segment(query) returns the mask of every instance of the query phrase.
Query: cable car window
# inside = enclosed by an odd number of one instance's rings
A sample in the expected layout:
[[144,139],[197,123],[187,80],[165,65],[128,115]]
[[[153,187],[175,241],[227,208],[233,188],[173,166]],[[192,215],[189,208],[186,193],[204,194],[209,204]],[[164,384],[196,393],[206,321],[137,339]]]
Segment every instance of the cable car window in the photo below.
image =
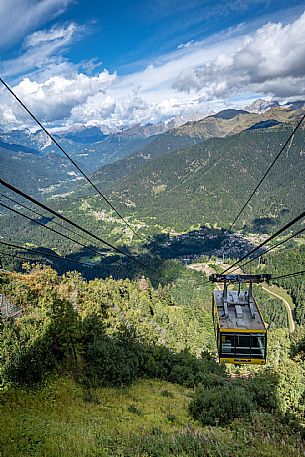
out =
[[247,357],[247,358],[251,357],[251,335],[249,334],[236,334],[236,356]]
[[252,334],[251,350],[253,359],[254,358],[265,358],[266,339],[265,335],[255,334],[257,335]]
[[223,355],[234,354],[235,352],[235,335],[233,334],[222,334],[221,337],[221,352]]

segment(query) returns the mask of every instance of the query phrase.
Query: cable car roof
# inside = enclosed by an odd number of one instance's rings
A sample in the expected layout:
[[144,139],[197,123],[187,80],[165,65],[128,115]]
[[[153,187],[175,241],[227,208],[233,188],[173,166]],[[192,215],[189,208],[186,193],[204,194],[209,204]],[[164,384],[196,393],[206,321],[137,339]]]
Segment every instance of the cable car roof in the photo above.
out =
[[219,322],[220,331],[236,329],[236,332],[240,331],[245,333],[245,330],[252,331],[260,331],[265,332],[266,328],[257,306],[253,297],[252,297],[249,305],[249,296],[247,291],[241,291],[229,290],[227,294],[227,314],[225,314],[223,302],[223,291],[215,289],[214,292],[214,296]]

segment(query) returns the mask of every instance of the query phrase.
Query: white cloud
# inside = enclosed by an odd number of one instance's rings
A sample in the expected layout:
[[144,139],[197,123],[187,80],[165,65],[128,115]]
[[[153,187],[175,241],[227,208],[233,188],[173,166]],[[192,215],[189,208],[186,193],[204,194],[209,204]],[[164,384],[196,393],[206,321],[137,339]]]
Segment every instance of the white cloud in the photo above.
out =
[[84,104],[78,106],[72,109],[70,121],[74,123],[84,123],[90,125],[105,125],[114,130],[120,127],[132,126],[136,124],[155,123],[162,121],[167,121],[172,118],[178,116],[185,118],[185,121],[189,120],[191,113],[205,112],[206,113],[211,111],[198,98],[196,100],[184,101],[174,97],[165,98],[161,101],[152,103],[147,101],[138,95],[129,95],[115,98],[111,96],[100,93],[89,97]]
[[258,29],[254,35],[246,38],[241,47],[229,55],[222,53],[212,60],[186,69],[181,71],[174,84],[174,88],[181,92],[200,91],[205,100],[210,100],[221,97],[228,97],[241,92],[253,92],[280,97],[287,97],[305,94],[305,12],[301,17],[287,25],[269,23]]
[[[67,25],[37,32],[27,37],[24,43],[24,53],[17,59],[0,64],[9,73],[15,74],[24,70],[31,76],[22,78],[13,88],[19,96],[38,118],[59,126],[64,123],[82,122],[96,125],[103,123],[114,129],[119,126],[144,122],[155,122],[168,119],[177,115],[187,115],[192,112],[201,111],[207,112],[211,110],[202,104],[197,95],[181,94],[177,97],[177,93],[170,87],[179,71],[187,66],[202,61],[203,54],[206,59],[210,59],[222,49],[235,49],[236,39],[207,46],[198,42],[192,51],[183,49],[162,57],[161,62],[148,65],[145,70],[122,77],[111,75],[105,70],[97,76],[89,76],[80,72],[80,67],[85,68],[87,63],[82,62],[76,65],[66,60],[61,54],[81,30],[74,24]],[[18,119],[17,123],[24,124],[28,118],[16,103],[5,93],[1,98],[2,108],[10,106],[12,114]],[[88,72],[93,69],[89,62]],[[32,70],[34,62],[36,67]]]
[[[257,94],[263,96],[294,97],[305,93],[305,14],[290,24],[285,25],[268,23],[249,36],[241,35],[241,28],[231,29],[204,41],[187,43],[172,53],[160,56],[154,61],[143,64],[143,70],[120,76],[103,71],[91,76],[101,64],[95,60],[74,64],[67,60],[63,54],[69,45],[83,33],[83,28],[75,24],[67,24],[36,32],[24,39],[23,53],[16,59],[0,64],[10,74],[15,75],[22,70],[28,74],[12,87],[39,119],[49,122],[50,127],[79,122],[92,125],[106,125],[113,129],[124,126],[170,119],[175,116],[183,116],[186,120],[197,113],[206,114],[228,107],[240,107],[253,101]],[[0,120],[11,125],[24,125],[28,117],[6,93],[0,93]]]
[[43,30],[35,32],[30,35],[28,35],[24,41],[24,45],[26,48],[40,46],[46,43],[55,42],[65,43],[71,40],[77,28],[74,23],[70,23],[67,27],[59,27],[54,26],[48,30]]
[[[62,121],[70,116],[72,109],[85,102],[87,98],[95,94],[104,93],[111,83],[115,79],[116,75],[110,75],[106,69],[96,76],[91,77],[81,73],[73,75],[68,78],[61,76],[54,76],[41,83],[32,80],[28,78],[24,78],[20,83],[13,87],[14,92],[39,119],[43,121]],[[25,122],[28,116],[16,102],[13,105],[13,111],[21,122]],[[8,95],[7,93],[4,106],[8,104]]]
[[[1,73],[4,77],[11,76],[16,76],[20,74],[28,74],[34,71],[41,70],[45,73],[48,68],[55,65],[62,65],[60,71],[63,71],[63,62],[70,72],[73,66],[65,60],[62,55],[70,44],[82,34],[84,27],[80,27],[73,23],[62,26],[55,26],[50,29],[36,32],[27,36],[24,41],[23,46],[23,53],[17,57],[9,60],[0,61],[0,69]],[[52,71],[50,74],[54,74]]]
[[185,43],[183,43],[177,46],[177,49],[189,48],[194,42],[194,40],[190,40],[192,41],[189,41]]
[[52,19],[65,11],[68,6],[74,0],[0,0],[0,28],[1,32],[0,41],[0,48],[3,48],[12,44],[36,28]]

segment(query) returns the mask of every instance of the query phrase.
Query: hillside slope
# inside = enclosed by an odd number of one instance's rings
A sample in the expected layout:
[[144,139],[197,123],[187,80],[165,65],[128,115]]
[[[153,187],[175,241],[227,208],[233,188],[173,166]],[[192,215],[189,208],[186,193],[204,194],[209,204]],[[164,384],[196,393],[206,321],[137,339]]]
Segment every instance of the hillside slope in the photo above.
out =
[[[121,208],[128,214],[134,215],[138,218],[153,217],[158,224],[184,230],[194,225],[214,224],[224,227],[230,223],[277,153],[291,132],[291,126],[277,126],[269,129],[248,130],[236,135],[224,138],[215,138],[188,148],[164,154],[153,160],[149,161],[141,168],[129,174],[126,178],[114,183],[111,189],[117,205],[120,201]],[[282,156],[239,221],[239,228],[246,224],[259,231],[289,219],[303,209],[305,193],[304,184],[305,163],[304,158],[304,146],[305,132],[302,128],[297,134],[291,148],[284,152]],[[99,179],[102,174],[100,170],[95,176],[96,181],[102,185]],[[104,180],[108,172],[104,169]]]
[[6,148],[0,147],[1,178],[20,188],[24,191],[29,193],[34,196],[41,196],[48,197],[53,194],[63,194],[72,189],[81,178],[73,166],[63,157],[50,153],[40,154],[38,151],[34,152],[26,152],[18,150],[13,151]]
[[[222,137],[239,133],[260,122],[268,121],[272,120],[281,123],[285,123],[293,121],[296,118],[300,116],[301,112],[298,110],[292,110],[282,107],[274,107],[262,113],[250,113],[246,111],[238,110],[227,110],[207,117],[199,121],[189,122],[176,129],[176,134],[185,136],[185,135],[196,138],[206,139],[214,137]],[[229,115],[226,115],[226,111],[229,111]]]

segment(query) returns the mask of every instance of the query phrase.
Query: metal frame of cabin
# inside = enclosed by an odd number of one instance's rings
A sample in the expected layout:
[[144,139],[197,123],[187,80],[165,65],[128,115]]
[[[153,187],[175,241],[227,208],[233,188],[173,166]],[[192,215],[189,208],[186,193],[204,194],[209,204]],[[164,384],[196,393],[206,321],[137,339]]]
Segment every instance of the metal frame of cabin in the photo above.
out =
[[[210,277],[210,281],[223,283],[223,290],[214,289],[213,296],[212,312],[219,359],[220,363],[247,364],[258,364],[262,365],[266,363],[267,345],[267,330],[260,311],[252,293],[253,283],[258,283],[271,280],[271,275],[219,275],[215,274]],[[238,284],[238,290],[228,290],[229,284]],[[242,283],[249,283],[248,290],[241,290]]]

